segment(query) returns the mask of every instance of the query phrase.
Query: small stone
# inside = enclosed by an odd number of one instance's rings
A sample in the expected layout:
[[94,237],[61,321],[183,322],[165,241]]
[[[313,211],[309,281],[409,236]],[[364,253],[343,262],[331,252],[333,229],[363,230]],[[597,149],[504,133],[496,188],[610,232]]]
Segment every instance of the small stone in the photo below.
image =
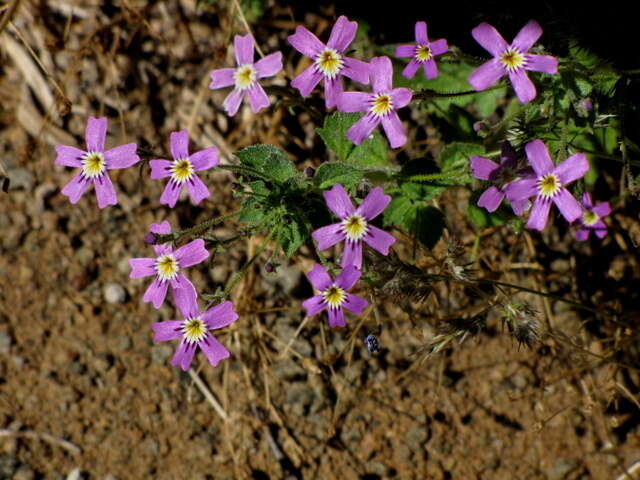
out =
[[107,283],[104,288],[104,297],[107,303],[114,304],[123,303],[126,298],[126,292],[122,286],[116,283]]
[[33,480],[35,477],[35,473],[30,467],[26,465],[22,465],[15,473],[13,477],[14,480]]
[[152,363],[157,364],[165,364],[173,352],[173,349],[171,345],[163,344],[157,344],[152,347],[151,352]]
[[30,170],[23,168],[16,168],[9,171],[10,185],[10,190],[23,189],[27,191],[31,191],[33,187],[35,179],[34,175]]
[[6,354],[9,352],[12,341],[12,339],[8,332],[0,331],[0,354]]

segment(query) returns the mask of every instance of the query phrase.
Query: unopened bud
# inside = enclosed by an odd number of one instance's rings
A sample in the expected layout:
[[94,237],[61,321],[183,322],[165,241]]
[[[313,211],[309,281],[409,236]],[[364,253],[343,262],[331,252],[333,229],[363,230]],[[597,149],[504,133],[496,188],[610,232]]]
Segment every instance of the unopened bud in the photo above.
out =
[[144,242],[149,245],[155,245],[157,241],[157,235],[154,233],[150,233],[144,236]]
[[304,172],[308,178],[312,178],[315,174],[315,169],[311,167],[307,167]]
[[270,262],[269,262],[265,264],[264,268],[267,273],[271,273],[275,270],[275,266]]

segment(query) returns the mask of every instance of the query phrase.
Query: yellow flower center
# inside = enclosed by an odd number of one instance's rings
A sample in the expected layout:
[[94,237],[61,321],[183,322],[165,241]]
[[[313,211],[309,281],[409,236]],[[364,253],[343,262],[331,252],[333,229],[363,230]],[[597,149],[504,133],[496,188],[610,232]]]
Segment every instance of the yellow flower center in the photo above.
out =
[[415,59],[419,61],[420,62],[424,62],[432,58],[432,52],[429,46],[425,45],[418,45],[416,48],[415,55]]
[[367,221],[360,215],[355,214],[343,220],[342,223],[343,230],[349,240],[356,241],[360,240],[367,232]]
[[207,332],[207,328],[205,324],[200,317],[193,317],[195,318],[186,319],[183,323],[182,329],[184,337],[188,342],[192,343],[196,343],[202,340],[206,336]]
[[513,71],[518,69],[525,65],[525,59],[524,55],[517,50],[512,48],[509,48],[501,55],[500,60],[503,66],[509,71]]
[[175,181],[181,183],[189,179],[194,172],[193,167],[189,159],[179,159],[173,161],[171,168],[172,176]]
[[390,96],[385,94],[379,94],[374,98],[372,102],[372,106],[370,111],[375,115],[380,117],[385,115],[390,112],[393,108],[393,104],[392,100]]
[[341,55],[334,49],[326,48],[317,55],[315,62],[315,64],[320,71],[327,77],[333,79],[339,72],[342,68],[344,63]]
[[256,79],[256,72],[255,68],[251,65],[243,65],[236,69],[234,73],[234,79],[236,88],[242,90],[247,89],[252,86]]
[[552,197],[559,192],[562,186],[558,178],[553,172],[549,174],[545,175],[538,180],[538,185],[539,191],[541,195],[548,198]]
[[83,174],[89,178],[94,178],[100,176],[105,170],[105,159],[102,153],[98,152],[89,152],[84,155],[81,161],[82,163]]
[[325,301],[329,306],[331,308],[336,308],[342,305],[342,304],[346,298],[346,292],[341,288],[335,285],[334,284],[321,293],[323,296]]
[[582,218],[584,225],[589,226],[591,226],[595,224],[600,218],[598,214],[591,210],[587,210],[583,213]]
[[172,280],[176,276],[179,269],[178,263],[174,256],[170,254],[166,254],[157,258],[156,263],[156,269],[159,279],[163,281]]

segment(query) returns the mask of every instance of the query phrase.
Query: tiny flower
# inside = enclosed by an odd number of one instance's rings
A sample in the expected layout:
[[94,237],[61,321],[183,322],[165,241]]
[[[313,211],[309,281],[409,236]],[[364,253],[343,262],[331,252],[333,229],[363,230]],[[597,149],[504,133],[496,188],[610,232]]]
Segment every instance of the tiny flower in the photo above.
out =
[[347,135],[357,146],[370,135],[374,128],[381,123],[392,148],[397,148],[405,144],[407,140],[406,131],[396,111],[408,105],[412,97],[411,89],[404,88],[392,89],[392,81],[393,71],[391,61],[388,57],[375,57],[370,61],[371,71],[371,78],[373,93],[357,92],[343,92],[338,97],[338,109],[343,112],[356,112],[365,111],[365,115],[348,130]]
[[173,161],[158,159],[150,161],[152,179],[170,178],[160,198],[160,202],[173,208],[176,204],[183,186],[186,186],[193,203],[197,205],[204,199],[210,196],[209,190],[195,172],[209,169],[218,165],[219,161],[217,148],[213,146],[189,155],[188,147],[189,135],[187,129],[176,132],[172,132],[170,136],[170,145]]
[[194,286],[190,284],[185,287],[174,290],[174,296],[176,305],[184,319],[180,320],[172,320],[151,324],[154,331],[154,341],[159,342],[181,338],[181,341],[172,359],[171,365],[180,366],[184,371],[188,370],[198,346],[203,352],[212,366],[216,366],[220,361],[230,356],[229,351],[212,335],[211,331],[225,327],[238,319],[238,314],[234,311],[232,302],[227,301],[217,305],[201,313],[197,303],[197,295]]
[[581,226],[576,233],[576,238],[580,241],[586,241],[592,231],[598,238],[603,238],[608,234],[607,226],[602,218],[609,215],[612,211],[608,202],[603,202],[594,206],[590,194],[586,192],[582,194],[581,202],[584,209],[581,215],[576,222]]
[[[190,242],[174,251],[170,244],[162,244],[153,246],[157,258],[133,258],[129,260],[131,268],[130,278],[140,278],[155,275],[156,277],[145,292],[143,301],[152,302],[155,308],[160,308],[164,301],[170,284],[175,295],[176,289],[192,286],[191,282],[182,274],[181,269],[200,263],[210,256],[208,252],[204,247],[204,240],[197,239]],[[151,224],[150,232],[156,234],[167,234],[172,231],[168,220],[158,224]]]
[[109,205],[118,204],[116,192],[108,174],[107,170],[128,168],[141,160],[136,153],[137,147],[136,143],[122,145],[106,151],[104,150],[107,127],[107,117],[97,118],[89,117],[85,133],[87,151],[83,151],[74,147],[61,145],[56,146],[57,157],[54,164],[72,167],[78,167],[82,170],[62,189],[61,193],[68,197],[72,204],[77,203],[92,182],[95,187],[98,207],[103,208]]
[[[495,184],[484,191],[478,200],[477,205],[484,208],[490,212],[494,212],[501,204],[505,196],[505,190],[506,186],[520,177],[522,172],[518,172],[517,167],[517,157],[516,153],[506,141],[502,148],[501,160],[500,165],[484,157],[476,156],[471,156],[471,169],[473,174],[476,178],[495,182]],[[519,216],[523,214],[529,203],[527,199],[518,202],[514,202],[512,206],[514,213]]]
[[336,105],[337,97],[343,90],[342,75],[364,84],[369,84],[369,65],[365,62],[344,56],[344,53],[355,38],[358,26],[357,22],[351,22],[344,16],[340,16],[331,30],[330,38],[325,46],[314,34],[304,27],[298,26],[295,33],[287,38],[289,43],[302,54],[312,59],[314,63],[299,75],[291,82],[291,86],[299,90],[302,97],[307,97],[320,81],[324,79],[325,104],[328,109]]
[[212,71],[209,89],[217,89],[234,85],[234,89],[225,99],[223,106],[228,115],[233,116],[237,113],[243,97],[247,97],[254,114],[271,104],[264,90],[257,80],[273,76],[283,69],[281,51],[271,54],[254,63],[254,40],[252,34],[244,36],[236,35],[234,39],[234,45],[237,68],[225,68]]
[[359,280],[361,273],[359,269],[353,266],[346,266],[334,282],[322,265],[318,264],[306,275],[310,282],[319,293],[303,302],[303,307],[307,312],[307,316],[313,316],[328,308],[328,321],[330,327],[346,327],[343,308],[357,314],[362,314],[364,309],[368,306],[368,302],[363,298],[347,293],[355,284]]
[[542,27],[534,20],[530,20],[520,31],[509,46],[503,38],[494,27],[486,23],[482,23],[472,30],[473,38],[495,57],[481,66],[470,75],[469,82],[475,90],[479,91],[487,89],[494,84],[504,75],[508,75],[519,99],[524,104],[536,98],[536,88],[526,73],[526,70],[557,74],[558,61],[555,57],[529,54],[528,51],[542,35]]
[[325,250],[345,239],[345,247],[341,263],[343,268],[352,265],[360,269],[362,265],[362,245],[363,241],[383,255],[388,255],[390,246],[395,242],[395,238],[388,233],[372,225],[370,221],[383,212],[391,200],[390,196],[384,194],[382,188],[378,187],[372,189],[356,210],[353,205],[342,184],[337,184],[330,190],[323,192],[324,197],[328,207],[341,221],[338,223],[319,228],[312,233],[312,237],[318,242],[318,249]]
[[401,45],[396,48],[395,57],[402,58],[410,57],[412,59],[401,74],[407,78],[412,78],[420,67],[423,67],[426,78],[431,79],[438,76],[438,71],[434,56],[444,54],[449,50],[446,39],[441,39],[430,42],[427,35],[427,23],[422,21],[415,24],[415,36],[416,44],[406,45]]
[[546,224],[552,201],[554,203],[568,222],[572,222],[582,215],[582,209],[578,202],[564,186],[584,176],[589,168],[589,163],[584,154],[574,154],[558,165],[554,166],[546,146],[541,140],[536,140],[525,145],[526,155],[534,171],[532,176],[510,183],[506,188],[505,192],[508,199],[512,204],[536,196],[527,225],[528,228],[543,230]]

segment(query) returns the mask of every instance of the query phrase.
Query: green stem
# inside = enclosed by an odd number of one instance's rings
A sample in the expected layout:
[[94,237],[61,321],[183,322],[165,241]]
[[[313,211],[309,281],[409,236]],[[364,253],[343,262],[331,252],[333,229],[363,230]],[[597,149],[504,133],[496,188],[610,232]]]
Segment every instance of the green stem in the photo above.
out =
[[460,92],[438,92],[434,90],[429,89],[425,89],[413,95],[412,100],[427,100],[433,98],[452,98],[480,94],[505,87],[505,85],[498,85],[481,91],[473,90],[464,91]]
[[242,208],[232,213],[211,219],[187,229],[178,232],[167,234],[157,234],[156,239],[156,243],[160,244],[169,241],[177,242],[183,237],[187,235],[192,235],[206,230],[215,225],[223,222],[228,219],[238,215],[242,212]]
[[247,176],[261,179],[267,182],[275,183],[275,180],[271,177],[256,169],[245,165],[234,165],[226,164],[224,165],[218,165],[218,167],[216,168],[232,171],[232,172]]
[[433,180],[443,179],[448,178],[460,176],[466,172],[462,171],[457,171],[455,172],[449,172],[433,174],[426,174],[406,176],[402,177],[403,180],[409,181],[420,182],[422,181],[427,182]]

